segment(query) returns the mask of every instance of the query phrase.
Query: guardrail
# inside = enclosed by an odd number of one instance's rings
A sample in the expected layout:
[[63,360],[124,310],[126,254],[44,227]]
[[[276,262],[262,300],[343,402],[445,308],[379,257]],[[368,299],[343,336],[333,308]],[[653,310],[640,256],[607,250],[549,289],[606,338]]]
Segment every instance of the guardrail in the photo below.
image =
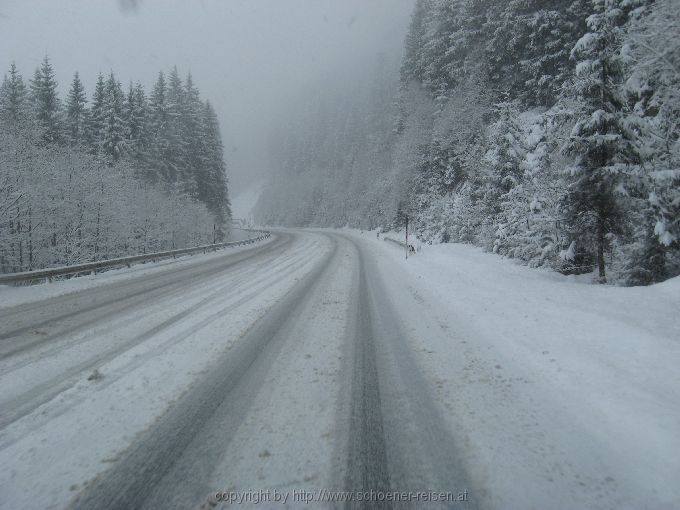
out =
[[248,230],[261,234],[258,236],[239,241],[226,242],[190,248],[180,249],[133,256],[87,263],[71,266],[47,269],[0,275],[0,284],[15,284],[37,280],[52,280],[52,278],[87,272],[96,272],[103,269],[125,266],[130,267],[133,263],[151,261],[156,261],[167,258],[198,253],[204,253],[222,248],[239,246],[251,244],[269,238],[272,233],[265,231]]
[[385,236],[383,236],[384,241],[389,242],[390,242],[401,247],[402,248],[407,249],[408,247],[409,253],[415,253],[416,251],[415,247],[409,243],[408,246],[405,242],[398,240]]

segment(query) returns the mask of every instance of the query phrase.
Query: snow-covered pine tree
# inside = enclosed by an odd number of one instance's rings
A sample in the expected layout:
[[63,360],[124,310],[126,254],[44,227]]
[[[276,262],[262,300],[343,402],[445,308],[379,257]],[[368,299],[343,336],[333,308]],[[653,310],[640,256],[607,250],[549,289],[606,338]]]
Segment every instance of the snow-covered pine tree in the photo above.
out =
[[57,91],[58,86],[52,66],[49,57],[46,55],[41,64],[36,70],[34,78],[30,84],[32,103],[34,110],[34,115],[42,138],[45,142],[50,143],[58,142],[61,137],[60,103]]
[[103,74],[99,73],[96,83],[91,104],[87,134],[87,142],[90,147],[90,152],[94,154],[100,154],[103,150],[103,145],[105,122],[105,112],[106,84]]
[[138,174],[142,175],[146,179],[153,180],[153,175],[150,175],[148,167],[149,163],[150,135],[148,125],[148,110],[147,101],[143,86],[139,82],[135,86],[130,82],[128,93],[126,97],[124,114],[126,143],[129,154],[137,169]]
[[116,78],[113,72],[111,72],[106,82],[103,109],[103,117],[102,150],[109,164],[117,162],[125,153],[127,149],[126,144],[126,130],[124,122],[124,95],[121,84]]
[[32,117],[33,121],[35,118],[35,114],[37,106],[37,96],[36,96],[41,80],[41,73],[39,65],[34,71],[33,78],[28,81],[29,86],[28,89],[29,92],[28,97],[28,104],[29,102]]
[[460,156],[456,153],[455,148],[449,141],[435,139],[428,145],[420,147],[420,161],[414,178],[411,194],[413,206],[419,216],[413,218],[412,226],[429,242],[450,242],[452,234],[447,227],[449,223],[441,210],[443,198],[450,196],[467,178]]
[[224,161],[223,145],[217,116],[210,102],[206,101],[203,108],[202,123],[202,132],[204,137],[205,149],[203,165],[207,180],[207,195],[204,202],[215,217],[222,228],[231,215],[231,211],[228,196],[228,187],[226,175],[226,165]]
[[136,104],[136,100],[134,87],[132,81],[130,81],[124,104],[124,117],[123,117],[125,128],[125,139],[128,150],[128,154],[134,159],[136,159],[135,155],[137,154],[140,128],[139,120],[136,115],[137,111]]
[[496,104],[497,121],[490,126],[487,141],[489,148],[484,159],[486,164],[482,205],[485,212],[483,227],[482,238],[488,240],[490,245],[486,247],[497,253],[507,254],[507,247],[503,245],[508,234],[506,229],[510,220],[505,213],[507,208],[503,203],[512,200],[511,192],[522,183],[524,173],[521,164],[525,152],[522,146],[522,128],[519,124],[518,119],[520,110],[516,104],[507,100]]
[[519,99],[523,105],[530,107],[538,105],[550,106],[555,103],[563,85],[572,73],[570,50],[586,31],[585,16],[587,0],[510,0],[502,6],[498,16],[490,18],[488,26],[489,39],[486,49],[486,57],[489,62],[491,84],[509,93],[511,99]]
[[167,110],[168,116],[167,145],[164,157],[166,164],[170,169],[176,180],[178,188],[189,195],[193,195],[195,187],[195,179],[190,170],[185,164],[185,141],[183,137],[183,115],[185,111],[185,91],[177,68],[175,65],[169,75],[167,91]]
[[533,267],[548,264],[558,268],[563,264],[557,255],[565,248],[560,209],[565,192],[562,170],[568,160],[560,152],[573,124],[563,117],[561,105],[557,105],[550,110],[542,113],[533,109],[518,116],[518,124],[522,129],[522,133],[517,133],[522,157],[519,168],[522,173],[522,179],[502,198],[500,216],[503,222],[498,232],[499,252],[511,257],[521,259]]
[[69,143],[73,146],[79,146],[84,143],[88,124],[88,114],[86,106],[87,101],[84,87],[80,79],[78,71],[76,72],[73,79],[66,101],[66,132]]
[[412,16],[410,27],[406,37],[405,48],[405,53],[401,70],[402,81],[407,82],[413,80],[420,82],[424,80],[426,63],[424,53],[424,48],[426,41],[426,21],[433,9],[432,0],[417,0]]
[[612,237],[626,232],[625,212],[622,208],[619,195],[624,192],[621,186],[623,174],[630,171],[631,167],[640,163],[640,159],[632,140],[632,136],[626,125],[623,110],[624,102],[619,92],[624,69],[620,53],[622,32],[621,28],[627,19],[621,4],[628,0],[592,0],[594,13],[587,18],[588,31],[577,43],[572,51],[572,56],[577,62],[574,84],[575,95],[582,108],[580,117],[573,129],[566,150],[576,158],[569,170],[571,179],[565,201],[567,220],[572,237],[578,248],[582,249],[595,258],[601,283],[606,282],[605,253],[610,248]]
[[166,160],[166,156],[170,142],[169,137],[170,122],[169,117],[167,94],[167,85],[164,72],[160,71],[156,82],[152,90],[149,100],[149,127],[151,135],[151,144],[150,159],[152,167],[158,178],[163,180],[170,185],[176,183],[176,175],[173,168]]
[[27,119],[28,111],[26,84],[13,61],[9,70],[9,75],[5,75],[0,91],[0,120],[7,126],[13,128],[20,128]]
[[629,281],[633,284],[647,284],[661,281],[669,276],[680,274],[680,122],[680,39],[677,34],[680,23],[680,11],[673,0],[659,0],[652,2],[640,0],[626,35],[624,49],[631,71],[624,88],[633,107],[628,119],[635,129],[644,159],[644,166],[640,174],[635,198],[640,217],[629,264]]
[[490,27],[489,22],[499,15],[500,9],[505,3],[501,0],[465,0],[465,15],[466,21],[463,34],[465,39],[465,45],[470,48],[476,48],[483,49],[488,39]]
[[201,120],[203,106],[201,101],[199,92],[194,83],[190,72],[186,78],[184,88],[184,100],[182,105],[181,122],[181,132],[180,137],[183,143],[182,166],[185,170],[184,184],[186,192],[191,196],[203,202],[208,195],[210,185],[205,169],[202,164],[202,155],[205,149],[205,143]]
[[9,98],[10,82],[6,74],[5,74],[3,78],[2,84],[0,84],[0,120],[6,124],[10,123],[12,115],[8,113],[10,109],[9,105],[10,103]]
[[426,41],[423,46],[423,59],[426,64],[422,80],[435,96],[441,98],[446,96],[447,92],[459,83],[464,72],[464,64],[467,51],[464,33],[465,16],[464,7],[464,0],[434,0],[425,19]]

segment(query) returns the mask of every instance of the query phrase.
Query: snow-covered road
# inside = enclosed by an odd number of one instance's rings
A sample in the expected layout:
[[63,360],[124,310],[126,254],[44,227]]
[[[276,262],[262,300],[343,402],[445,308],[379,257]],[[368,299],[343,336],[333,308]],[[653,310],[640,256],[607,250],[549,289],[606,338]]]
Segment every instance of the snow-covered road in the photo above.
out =
[[[584,285],[546,272],[526,269],[466,246],[428,247],[406,263],[401,250],[370,235],[351,231],[281,232],[258,246],[44,286],[0,291],[0,508],[207,508],[215,505],[215,492],[277,491],[288,496],[287,507],[304,507],[293,491],[343,490],[374,491],[443,491],[469,501],[444,505],[457,508],[675,508],[680,506],[680,375],[680,282],[673,280],[650,289],[624,289]],[[311,507],[345,505],[312,499]],[[266,508],[283,507],[272,501],[264,502]]]

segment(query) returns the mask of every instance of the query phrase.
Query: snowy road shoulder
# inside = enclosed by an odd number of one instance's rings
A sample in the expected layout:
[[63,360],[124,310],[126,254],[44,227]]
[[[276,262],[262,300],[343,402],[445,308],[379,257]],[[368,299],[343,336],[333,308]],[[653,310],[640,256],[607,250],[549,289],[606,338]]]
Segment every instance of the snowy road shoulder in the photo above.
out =
[[377,259],[389,298],[401,315],[404,327],[411,332],[412,348],[467,456],[467,469],[475,483],[482,506],[497,508],[668,508],[680,506],[680,490],[677,485],[680,462],[675,452],[680,451],[680,340],[680,278],[646,288],[624,288],[580,284],[550,272],[532,270],[465,245],[428,246],[406,262],[402,251],[368,233],[349,232]]

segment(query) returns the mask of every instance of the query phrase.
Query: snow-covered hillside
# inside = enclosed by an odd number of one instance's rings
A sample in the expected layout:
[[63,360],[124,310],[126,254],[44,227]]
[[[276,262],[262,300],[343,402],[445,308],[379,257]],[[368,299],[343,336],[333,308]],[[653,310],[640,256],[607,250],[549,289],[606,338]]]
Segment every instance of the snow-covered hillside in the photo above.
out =
[[597,271],[599,280],[616,284],[647,285],[680,275],[680,72],[680,13],[677,0],[545,1],[507,1],[417,0],[414,7],[401,65],[382,58],[351,87],[318,85],[324,94],[302,93],[278,121],[278,131],[272,142],[270,180],[255,215],[262,224],[304,227],[403,228],[408,218],[413,232],[426,243],[464,242],[519,260],[532,267],[549,266],[567,275]]

